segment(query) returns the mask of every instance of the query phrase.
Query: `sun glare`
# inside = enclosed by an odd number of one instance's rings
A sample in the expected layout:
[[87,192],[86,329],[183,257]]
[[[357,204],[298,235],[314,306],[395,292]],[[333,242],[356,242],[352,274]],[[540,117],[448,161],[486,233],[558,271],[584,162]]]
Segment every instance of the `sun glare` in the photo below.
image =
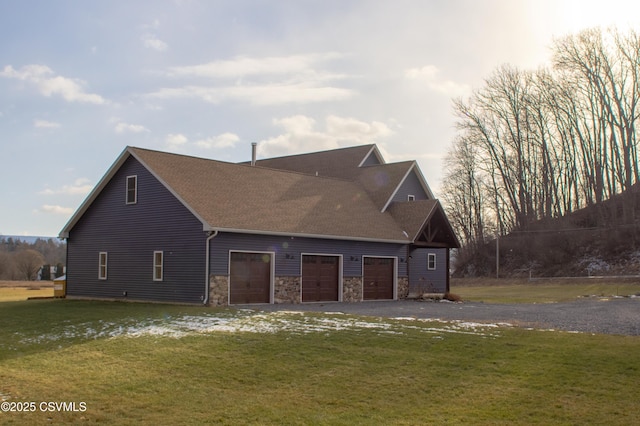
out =
[[621,29],[640,26],[640,3],[636,0],[569,0],[559,2],[558,24],[565,27],[566,33],[574,33],[586,28],[597,27],[606,28],[610,26],[615,26]]

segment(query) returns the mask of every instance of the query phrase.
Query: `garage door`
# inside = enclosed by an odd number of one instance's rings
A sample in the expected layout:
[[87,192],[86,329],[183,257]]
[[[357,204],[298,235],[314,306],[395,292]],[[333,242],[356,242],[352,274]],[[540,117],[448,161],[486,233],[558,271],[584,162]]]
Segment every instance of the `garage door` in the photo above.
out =
[[302,258],[302,302],[314,302],[335,301],[339,300],[339,256],[305,255]]
[[394,299],[394,258],[384,258],[364,257],[363,300],[375,300]]
[[230,304],[270,303],[271,299],[271,255],[267,253],[254,253],[232,252],[230,256]]

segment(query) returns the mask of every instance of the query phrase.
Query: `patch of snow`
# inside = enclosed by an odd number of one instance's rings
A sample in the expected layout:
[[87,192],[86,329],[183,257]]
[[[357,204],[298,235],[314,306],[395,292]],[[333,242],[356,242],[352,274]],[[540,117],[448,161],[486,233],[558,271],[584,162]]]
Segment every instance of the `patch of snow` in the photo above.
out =
[[490,324],[460,321],[447,321],[436,319],[418,319],[411,317],[401,317],[390,319],[353,317],[340,313],[309,314],[297,311],[259,312],[251,310],[240,310],[233,313],[217,313],[136,320],[124,320],[119,323],[103,321],[89,322],[77,324],[65,324],[62,329],[52,329],[48,334],[29,336],[19,333],[14,335],[20,344],[38,344],[69,339],[128,338],[137,338],[145,336],[177,338],[195,334],[226,333],[275,333],[284,332],[298,334],[339,332],[345,330],[373,330],[382,335],[401,335],[410,330],[416,330],[428,334],[433,334],[440,338],[451,333],[497,337],[496,328],[511,326],[503,323]]

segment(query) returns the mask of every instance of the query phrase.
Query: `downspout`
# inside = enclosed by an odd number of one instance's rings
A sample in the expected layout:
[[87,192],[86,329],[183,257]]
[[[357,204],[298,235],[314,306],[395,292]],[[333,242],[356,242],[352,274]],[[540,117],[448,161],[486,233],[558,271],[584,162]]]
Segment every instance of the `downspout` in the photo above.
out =
[[209,234],[206,240],[206,260],[205,271],[206,275],[205,290],[205,295],[203,301],[203,305],[208,305],[209,302],[210,284],[210,241],[218,235],[218,229],[213,231],[209,231]]

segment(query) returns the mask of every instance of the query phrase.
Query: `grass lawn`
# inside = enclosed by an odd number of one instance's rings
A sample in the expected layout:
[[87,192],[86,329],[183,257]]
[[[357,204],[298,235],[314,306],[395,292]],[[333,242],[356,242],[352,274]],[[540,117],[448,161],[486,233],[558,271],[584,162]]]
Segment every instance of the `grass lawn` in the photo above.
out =
[[0,302],[26,300],[29,298],[38,297],[53,297],[54,293],[52,281],[0,281]]
[[[485,325],[386,319],[333,314],[283,312],[261,313],[256,311],[177,306],[60,300],[0,303],[0,402],[36,404],[36,412],[0,412],[0,424],[100,423],[105,424],[346,424],[639,424],[637,386],[640,379],[640,338],[541,331]],[[75,402],[76,412],[41,411],[40,402]]]
[[529,281],[525,279],[516,280],[512,279],[453,279],[451,283],[451,292],[461,296],[464,301],[480,301],[488,303],[543,303],[572,301],[582,297],[607,297],[640,295],[640,280],[620,280],[590,279],[565,281],[561,280],[543,280]]

